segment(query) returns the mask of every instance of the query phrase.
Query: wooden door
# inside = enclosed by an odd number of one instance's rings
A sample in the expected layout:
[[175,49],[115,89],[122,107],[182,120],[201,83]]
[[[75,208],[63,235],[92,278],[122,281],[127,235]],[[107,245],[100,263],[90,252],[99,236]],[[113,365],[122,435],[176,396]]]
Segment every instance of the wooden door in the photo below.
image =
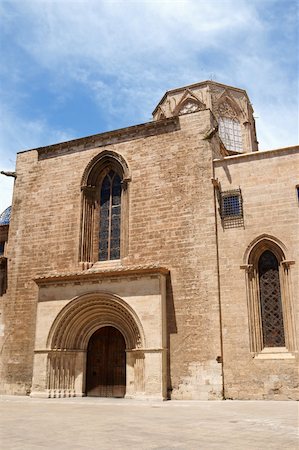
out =
[[125,341],[123,335],[114,327],[107,326],[99,329],[91,337],[88,345],[87,358],[86,383],[86,393],[88,396],[111,397],[124,397],[125,393],[126,379],[126,364]]

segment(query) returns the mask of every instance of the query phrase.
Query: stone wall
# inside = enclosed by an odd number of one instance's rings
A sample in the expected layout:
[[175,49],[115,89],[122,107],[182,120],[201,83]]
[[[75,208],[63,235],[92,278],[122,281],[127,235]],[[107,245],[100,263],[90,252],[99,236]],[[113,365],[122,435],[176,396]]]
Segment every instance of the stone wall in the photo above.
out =
[[25,394],[31,389],[38,289],[33,279],[40,276],[78,271],[81,209],[81,195],[80,186],[83,173],[90,160],[100,152],[108,149],[121,155],[127,162],[131,175],[131,180],[128,187],[129,201],[129,228],[128,251],[121,263],[126,266],[156,263],[171,270],[167,285],[167,339],[169,351],[168,364],[168,390],[172,398],[190,398],[199,399],[220,398],[222,394],[221,364],[216,361],[221,354],[219,320],[213,185],[210,181],[213,153],[210,141],[203,138],[212,125],[212,117],[209,109],[190,115],[130,128],[50,147],[19,153],[17,161],[17,177],[15,185],[8,251],[9,263],[8,293],[4,305],[4,318],[6,326],[6,337],[3,354],[2,392]]
[[[219,181],[223,191],[241,187],[244,213],[244,223],[232,228],[224,228],[218,213],[218,227],[221,303],[223,332],[225,397],[237,399],[279,399],[298,398],[298,351],[298,326],[296,335],[296,324],[298,325],[298,269],[299,245],[298,222],[298,199],[295,187],[298,183],[299,147],[225,158],[214,162],[215,176]],[[265,349],[261,352],[250,350],[251,333],[255,331],[250,329],[250,286],[247,282],[246,265],[248,265],[248,255],[255,242],[265,239],[281,248],[285,259],[280,275],[283,300],[289,295],[290,305],[285,306],[284,316],[285,328],[289,327],[289,348],[276,352]],[[291,309],[290,318],[286,314],[286,309]],[[284,281],[286,275],[288,279],[289,287]]]

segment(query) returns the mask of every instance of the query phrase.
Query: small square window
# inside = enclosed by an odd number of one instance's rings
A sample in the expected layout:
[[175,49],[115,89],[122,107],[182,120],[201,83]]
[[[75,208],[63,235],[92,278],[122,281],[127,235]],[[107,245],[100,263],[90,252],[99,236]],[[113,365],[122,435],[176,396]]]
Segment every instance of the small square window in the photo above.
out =
[[222,213],[223,217],[232,216],[240,216],[241,214],[241,205],[240,196],[238,195],[231,195],[233,196],[228,196],[223,198]]
[[220,193],[221,202],[220,207],[221,218],[225,220],[226,219],[239,218],[243,217],[243,209],[241,191],[240,189],[230,191],[224,191]]

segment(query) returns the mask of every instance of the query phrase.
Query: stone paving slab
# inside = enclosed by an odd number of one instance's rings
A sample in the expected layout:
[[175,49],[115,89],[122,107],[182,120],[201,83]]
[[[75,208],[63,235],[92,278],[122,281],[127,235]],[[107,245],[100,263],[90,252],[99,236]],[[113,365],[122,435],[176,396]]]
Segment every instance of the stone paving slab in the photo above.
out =
[[105,449],[123,450],[130,449],[147,450],[151,449],[164,450],[176,449],[181,450],[214,449],[245,450],[250,449],[254,450],[275,449],[299,450],[299,443],[297,431],[298,421],[298,403],[283,401],[177,401],[159,402],[93,398],[57,399],[33,399],[28,397],[10,396],[1,396],[0,401],[0,450],[30,450],[49,449],[62,450]]

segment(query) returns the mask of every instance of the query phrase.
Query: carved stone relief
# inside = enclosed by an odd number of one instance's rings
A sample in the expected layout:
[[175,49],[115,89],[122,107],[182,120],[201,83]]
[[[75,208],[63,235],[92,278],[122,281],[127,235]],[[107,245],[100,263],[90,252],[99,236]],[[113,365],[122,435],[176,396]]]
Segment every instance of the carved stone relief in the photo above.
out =
[[231,106],[227,101],[223,101],[225,102],[220,103],[218,107],[218,112],[219,116],[229,118],[233,120],[237,120],[238,119],[238,115],[237,113]]
[[201,109],[199,104],[194,101],[190,100],[186,102],[185,102],[182,107],[179,111],[179,114],[187,114],[198,111]]

